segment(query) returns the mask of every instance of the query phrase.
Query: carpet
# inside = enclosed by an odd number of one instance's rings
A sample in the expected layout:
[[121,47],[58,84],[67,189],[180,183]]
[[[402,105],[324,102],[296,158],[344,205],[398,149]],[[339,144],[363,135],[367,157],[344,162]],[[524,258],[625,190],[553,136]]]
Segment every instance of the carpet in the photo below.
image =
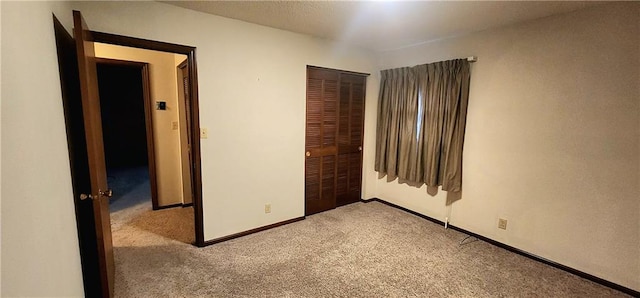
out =
[[138,167],[130,167],[124,168],[108,169],[108,186],[113,190],[113,195],[110,199],[110,211],[112,212],[120,211],[140,204],[147,201],[151,202],[151,193],[148,168],[145,166],[140,166]]
[[185,242],[193,241],[193,228],[173,224],[177,222],[193,222],[193,208],[180,208],[152,211],[150,205],[140,207],[134,217],[131,210],[126,216],[113,215],[114,227],[113,235],[116,264],[115,297],[626,297],[625,294],[494,246],[481,241],[459,244],[466,235],[443,227],[418,217],[377,202],[353,204],[310,216],[302,221],[202,248],[197,248]]

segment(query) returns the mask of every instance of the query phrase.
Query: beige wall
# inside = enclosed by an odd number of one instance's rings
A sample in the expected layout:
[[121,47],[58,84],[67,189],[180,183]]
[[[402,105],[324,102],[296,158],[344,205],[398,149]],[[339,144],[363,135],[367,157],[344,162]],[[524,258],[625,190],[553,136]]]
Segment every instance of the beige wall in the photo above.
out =
[[[638,54],[640,39],[640,6],[637,2],[599,6],[569,14],[546,18],[523,24],[381,54],[381,69],[399,67],[474,55],[480,60],[473,65],[464,155],[463,198],[452,205],[450,221],[454,225],[560,263],[640,291],[640,197],[639,162],[640,62]],[[381,198],[441,220],[447,215],[444,192],[432,198],[424,190],[379,180],[377,184],[377,195]],[[497,218],[508,218],[508,230],[497,229]]]
[[[155,157],[159,207],[182,203],[183,198],[182,191],[182,184],[180,150],[180,139],[179,130],[172,129],[172,122],[179,121],[178,115],[177,79],[174,54],[162,52],[99,43],[95,43],[96,57],[108,58],[149,63],[150,89],[151,102],[153,102],[152,111],[155,151]],[[167,110],[155,110],[156,101],[166,101]]]
[[[377,73],[373,57],[369,52],[345,48],[316,38],[192,11],[156,2],[73,2],[72,6],[82,11],[90,27],[95,30],[198,47],[197,54],[201,127],[208,128],[210,138],[201,140],[204,225],[205,241],[304,215],[304,144],[306,65],[316,65],[362,72]],[[367,91],[368,108],[376,110],[377,84],[376,74]],[[272,212],[265,215],[263,206],[271,203]]]
[[35,296],[80,297],[84,295],[83,288],[65,127],[52,18],[53,11],[69,31],[72,27],[71,7],[66,3],[43,2],[11,2],[1,1],[1,25],[2,103],[1,110],[2,212],[0,216],[2,224],[1,246],[2,270],[2,297],[28,297]]

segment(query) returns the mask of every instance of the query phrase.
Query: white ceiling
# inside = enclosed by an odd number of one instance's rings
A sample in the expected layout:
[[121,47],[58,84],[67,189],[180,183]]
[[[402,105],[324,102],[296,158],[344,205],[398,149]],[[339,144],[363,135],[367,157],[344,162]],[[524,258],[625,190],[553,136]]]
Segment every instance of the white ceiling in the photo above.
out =
[[542,2],[517,1],[511,2],[480,1],[476,2],[400,1],[160,1],[189,9],[323,38],[341,41],[376,51],[383,51],[401,48],[430,41],[469,33],[572,11],[601,3],[586,1]]

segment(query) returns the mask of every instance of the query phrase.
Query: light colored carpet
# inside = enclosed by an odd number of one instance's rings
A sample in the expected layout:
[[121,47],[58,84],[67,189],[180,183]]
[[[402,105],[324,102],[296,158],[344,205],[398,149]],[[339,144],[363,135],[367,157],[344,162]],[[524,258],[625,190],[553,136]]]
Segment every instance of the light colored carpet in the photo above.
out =
[[[177,208],[152,212],[141,207],[139,216],[114,216],[114,240],[116,263],[116,277],[115,292],[117,297],[617,297],[625,297],[622,293],[480,241],[459,245],[465,235],[380,203],[374,202],[353,204],[326,212],[310,216],[306,220],[203,248],[197,248],[183,242],[193,238],[193,230],[178,227],[164,228],[158,227],[172,223],[192,221],[192,208]],[[124,217],[128,222],[117,222]]]

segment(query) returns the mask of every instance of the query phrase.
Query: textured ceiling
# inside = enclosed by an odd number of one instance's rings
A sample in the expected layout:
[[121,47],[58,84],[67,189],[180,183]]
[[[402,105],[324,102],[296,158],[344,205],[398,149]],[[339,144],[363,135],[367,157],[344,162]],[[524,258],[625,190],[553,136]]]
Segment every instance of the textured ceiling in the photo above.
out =
[[191,1],[160,1],[170,4],[194,10],[318,37],[341,41],[376,51],[385,51],[409,46],[434,40],[450,37],[576,10],[600,3],[580,1],[552,2],[498,2],[490,1],[468,2],[391,1],[387,2],[376,1]]

